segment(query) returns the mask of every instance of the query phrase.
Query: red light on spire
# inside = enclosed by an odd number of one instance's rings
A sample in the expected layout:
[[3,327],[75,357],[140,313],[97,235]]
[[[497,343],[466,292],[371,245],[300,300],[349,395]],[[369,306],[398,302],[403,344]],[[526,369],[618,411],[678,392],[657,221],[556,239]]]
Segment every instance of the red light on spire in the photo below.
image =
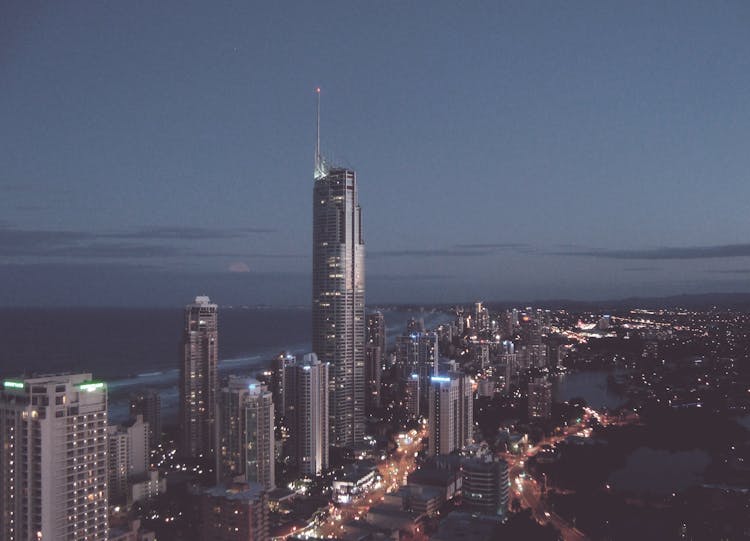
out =
[[320,87],[317,87],[316,90],[317,93],[320,93],[321,91]]

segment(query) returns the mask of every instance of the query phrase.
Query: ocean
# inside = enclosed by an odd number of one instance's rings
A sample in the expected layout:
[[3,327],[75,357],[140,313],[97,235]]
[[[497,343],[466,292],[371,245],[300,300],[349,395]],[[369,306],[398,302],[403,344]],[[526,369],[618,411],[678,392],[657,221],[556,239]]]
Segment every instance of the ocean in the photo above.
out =
[[[110,422],[120,422],[126,419],[129,395],[137,387],[151,387],[159,390],[165,424],[174,423],[178,396],[177,383],[181,336],[184,316],[182,308],[12,308],[0,312],[0,376],[4,378],[35,374],[70,372],[91,372],[94,378],[108,382]],[[310,351],[311,335],[311,312],[309,308],[219,308],[219,345],[221,374],[252,375],[265,368],[273,357],[281,351],[302,354]],[[423,317],[428,328],[436,326],[452,318],[444,312],[423,312],[388,308],[384,313],[389,341],[404,331],[406,323],[410,317]]]

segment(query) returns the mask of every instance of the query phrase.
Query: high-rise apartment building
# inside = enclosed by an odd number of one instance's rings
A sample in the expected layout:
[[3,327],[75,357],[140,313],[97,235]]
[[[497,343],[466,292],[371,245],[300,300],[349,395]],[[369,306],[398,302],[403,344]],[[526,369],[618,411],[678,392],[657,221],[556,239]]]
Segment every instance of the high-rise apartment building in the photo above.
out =
[[412,419],[417,419],[420,415],[420,380],[419,375],[415,373],[404,380],[405,394],[404,392],[403,404],[409,417]]
[[490,322],[489,311],[484,307],[482,302],[480,301],[474,303],[473,311],[472,328],[478,332],[486,331],[490,329]]
[[215,411],[218,388],[218,308],[207,296],[197,296],[194,303],[186,306],[179,379],[180,396],[179,411],[181,454],[188,458],[212,458],[215,446]]
[[552,384],[544,378],[537,378],[528,384],[528,414],[530,419],[547,419],[551,418],[552,395]]
[[4,380],[0,399],[0,538],[6,541],[52,540],[59,541],[106,541],[108,536],[107,435],[107,392],[105,383],[92,381],[92,374],[75,374],[12,380]]
[[328,166],[320,155],[319,137],[316,147],[313,200],[313,295],[312,318],[312,348],[322,362],[330,363],[330,417],[331,445],[345,447],[360,443],[364,437],[365,401],[365,295],[364,242],[362,232],[361,208],[358,204],[356,174],[352,169]]
[[384,316],[382,312],[377,311],[367,315],[367,343],[379,347],[383,357],[380,362],[384,361],[386,352],[386,329]]
[[382,356],[380,347],[372,344],[367,344],[365,352],[365,378],[366,382],[365,395],[365,410],[367,414],[373,413],[381,404],[380,395],[381,397],[381,377],[382,367],[381,360]]
[[144,422],[148,423],[149,431],[149,448],[154,449],[159,443],[161,439],[162,428],[161,423],[161,400],[158,391],[154,389],[144,389],[136,392],[131,395],[130,402],[130,415],[133,420],[139,415],[142,415]]
[[287,444],[288,454],[292,463],[301,474],[311,476],[317,475],[328,468],[329,454],[329,364],[320,362],[315,353],[304,355],[301,362],[287,364],[285,371],[285,415],[289,433]]
[[444,376],[432,376],[429,391],[429,441],[428,452],[430,456],[448,454],[455,450],[459,450],[473,442],[473,395],[470,379],[461,372],[450,372]]
[[384,316],[381,312],[375,312],[367,315],[366,352],[365,368],[366,392],[366,399],[365,406],[368,413],[381,406],[381,378],[382,368],[385,362],[386,348],[386,332]]
[[396,342],[397,362],[404,378],[409,378],[415,373],[419,375],[419,386],[421,395],[419,401],[421,409],[420,414],[427,417],[429,413],[428,409],[430,382],[432,377],[438,375],[439,351],[438,335],[434,332],[415,332],[405,336],[398,337]]
[[227,386],[220,390],[218,409],[219,441],[217,457],[218,466],[217,470],[219,481],[229,481],[238,476],[244,476],[246,481],[259,484],[267,490],[275,488],[274,425],[274,407],[272,393],[255,379],[230,376]]
[[286,386],[284,381],[285,373],[285,369],[287,365],[292,364],[296,361],[295,356],[288,352],[281,352],[272,360],[271,373],[270,389],[273,395],[275,411],[278,417],[283,416],[285,411],[284,404],[284,390]]
[[149,467],[149,427],[140,414],[122,425],[109,425],[108,430],[108,464],[109,496],[112,501],[121,501],[127,498],[129,483],[133,478],[145,475]]

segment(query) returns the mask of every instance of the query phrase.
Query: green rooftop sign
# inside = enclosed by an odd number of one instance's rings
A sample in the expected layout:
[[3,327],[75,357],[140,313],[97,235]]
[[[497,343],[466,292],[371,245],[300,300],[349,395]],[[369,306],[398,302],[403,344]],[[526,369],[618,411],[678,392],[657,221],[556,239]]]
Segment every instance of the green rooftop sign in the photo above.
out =
[[5,382],[4,380],[4,387],[7,388],[20,389],[24,389],[24,383],[22,382],[10,380],[6,380]]
[[104,382],[90,382],[86,383],[83,383],[78,386],[79,390],[87,392],[92,392],[98,390],[103,389],[105,385]]

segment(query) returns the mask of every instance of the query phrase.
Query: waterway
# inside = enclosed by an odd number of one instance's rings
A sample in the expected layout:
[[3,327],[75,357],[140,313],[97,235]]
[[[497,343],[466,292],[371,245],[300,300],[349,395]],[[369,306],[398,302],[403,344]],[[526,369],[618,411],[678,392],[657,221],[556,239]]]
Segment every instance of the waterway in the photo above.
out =
[[621,370],[593,370],[591,371],[578,371],[562,374],[553,379],[553,393],[555,401],[562,402],[577,398],[583,398],[589,406],[595,409],[614,409],[620,406],[625,402],[625,398],[608,385],[607,379],[610,374],[618,375],[625,372]]

